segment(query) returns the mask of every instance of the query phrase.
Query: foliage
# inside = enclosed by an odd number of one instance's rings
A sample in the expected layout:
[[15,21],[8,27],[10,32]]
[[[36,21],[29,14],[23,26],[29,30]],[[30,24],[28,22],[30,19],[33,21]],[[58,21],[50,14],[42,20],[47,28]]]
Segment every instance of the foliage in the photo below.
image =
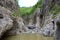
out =
[[42,8],[42,0],[39,0],[36,5],[31,8],[33,8],[30,13],[33,13],[36,9],[37,8]]
[[22,16],[29,15],[32,9],[32,7],[21,7],[19,8],[20,12],[21,17]]
[[22,16],[28,16],[32,14],[36,9],[37,7],[41,8],[42,0],[39,0],[36,5],[35,5],[32,7],[21,7],[20,6],[19,11],[18,15],[15,11],[12,15],[15,16],[19,16],[17,15]]
[[[19,12],[17,13],[15,12],[11,15],[15,16],[19,16],[17,15],[22,16],[28,16],[32,14],[36,9],[36,8],[40,8],[41,10],[42,6],[42,1],[44,0],[39,0],[37,3],[37,4],[32,7],[21,7],[19,8]],[[60,6],[55,6],[54,4],[52,5],[51,6],[49,13],[52,13],[54,16],[55,18],[56,14],[58,14],[60,11]]]
[[53,14],[54,19],[58,13],[59,15],[60,10],[60,6],[55,6],[51,9],[50,13]]

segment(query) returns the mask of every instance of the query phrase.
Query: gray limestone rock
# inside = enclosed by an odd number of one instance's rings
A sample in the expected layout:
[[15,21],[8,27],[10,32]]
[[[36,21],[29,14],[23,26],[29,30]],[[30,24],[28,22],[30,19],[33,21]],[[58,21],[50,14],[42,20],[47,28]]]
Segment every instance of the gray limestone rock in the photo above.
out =
[[11,12],[5,8],[0,6],[0,36],[4,34],[3,33],[12,28],[13,22],[14,21],[10,18],[9,14],[11,14]]

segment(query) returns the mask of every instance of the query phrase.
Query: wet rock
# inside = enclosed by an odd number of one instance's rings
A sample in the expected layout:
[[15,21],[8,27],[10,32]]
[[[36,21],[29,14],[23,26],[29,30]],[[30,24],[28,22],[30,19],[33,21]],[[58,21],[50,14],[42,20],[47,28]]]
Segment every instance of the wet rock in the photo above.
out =
[[49,29],[45,29],[43,32],[43,35],[46,36],[50,35],[50,30]]
[[28,29],[34,29],[37,28],[33,25],[28,25]]

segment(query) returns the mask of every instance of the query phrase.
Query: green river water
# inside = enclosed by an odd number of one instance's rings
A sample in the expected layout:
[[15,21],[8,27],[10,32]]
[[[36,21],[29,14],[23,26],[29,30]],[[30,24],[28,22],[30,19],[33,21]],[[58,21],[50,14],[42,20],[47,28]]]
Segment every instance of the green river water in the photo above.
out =
[[53,40],[53,37],[44,37],[43,35],[37,34],[18,34],[20,35],[9,36],[4,39],[7,40]]

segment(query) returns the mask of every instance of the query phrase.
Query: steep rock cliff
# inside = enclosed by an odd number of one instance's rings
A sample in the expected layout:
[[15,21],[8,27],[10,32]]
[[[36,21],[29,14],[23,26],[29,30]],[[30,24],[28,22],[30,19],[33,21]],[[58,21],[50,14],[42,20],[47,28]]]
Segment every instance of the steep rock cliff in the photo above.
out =
[[8,30],[12,28],[13,26],[13,20],[11,18],[11,14],[16,11],[18,10],[18,6],[16,2],[16,0],[0,0],[0,37]]

